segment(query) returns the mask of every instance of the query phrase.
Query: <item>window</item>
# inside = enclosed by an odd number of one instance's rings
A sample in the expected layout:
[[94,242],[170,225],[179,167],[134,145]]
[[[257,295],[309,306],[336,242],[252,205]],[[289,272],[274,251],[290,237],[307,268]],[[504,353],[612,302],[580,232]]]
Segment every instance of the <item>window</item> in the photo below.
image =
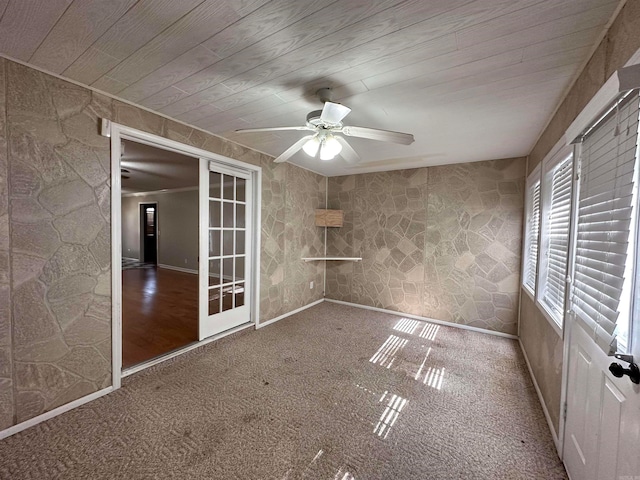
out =
[[540,199],[541,187],[538,168],[538,170],[531,174],[527,181],[526,198],[526,220],[525,243],[523,265],[523,285],[526,291],[533,295],[535,294],[538,253],[539,232],[540,218]]
[[539,276],[538,301],[549,318],[558,329],[562,330],[564,322],[564,313],[568,255],[570,234],[573,169],[573,154],[570,147],[566,146],[543,165],[546,171],[543,179],[542,192],[542,198],[541,253]]
[[582,136],[574,282],[574,292],[572,307],[578,319],[592,335],[593,339],[608,355],[626,349],[626,339],[630,321],[631,299],[635,244],[635,216],[636,192],[638,120],[639,102],[638,93],[634,92],[619,100],[605,116]]

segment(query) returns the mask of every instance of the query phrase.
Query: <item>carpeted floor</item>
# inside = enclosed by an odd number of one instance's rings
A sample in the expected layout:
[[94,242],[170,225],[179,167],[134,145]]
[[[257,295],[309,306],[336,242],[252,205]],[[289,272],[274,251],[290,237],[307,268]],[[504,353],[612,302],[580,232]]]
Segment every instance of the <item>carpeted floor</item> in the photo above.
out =
[[148,478],[215,479],[566,479],[516,341],[325,302],[258,331],[247,331],[213,343],[128,378],[120,390],[0,442],[0,479],[144,479]]

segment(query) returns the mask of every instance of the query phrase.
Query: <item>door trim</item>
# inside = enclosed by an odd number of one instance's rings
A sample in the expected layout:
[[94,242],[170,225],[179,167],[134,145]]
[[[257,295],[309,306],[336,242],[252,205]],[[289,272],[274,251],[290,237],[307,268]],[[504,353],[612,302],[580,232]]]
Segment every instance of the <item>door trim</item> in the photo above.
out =
[[[260,284],[261,196],[261,186],[262,168],[218,154],[113,122],[107,119],[101,118],[101,132],[103,136],[110,137],[111,155],[111,257],[112,267],[111,276],[112,304],[112,386],[114,390],[121,387],[122,371],[122,267],[121,262],[122,252],[121,197],[122,189],[120,172],[121,140],[125,139],[186,155],[194,158],[194,162],[199,162],[200,158],[247,170],[253,177],[253,215],[251,219],[254,237],[252,244],[254,266],[250,280],[253,286],[249,302],[251,313],[251,323],[258,327],[260,315],[260,304],[259,300]],[[180,354],[195,347],[188,346],[175,353]],[[197,347],[206,342],[196,342]]]

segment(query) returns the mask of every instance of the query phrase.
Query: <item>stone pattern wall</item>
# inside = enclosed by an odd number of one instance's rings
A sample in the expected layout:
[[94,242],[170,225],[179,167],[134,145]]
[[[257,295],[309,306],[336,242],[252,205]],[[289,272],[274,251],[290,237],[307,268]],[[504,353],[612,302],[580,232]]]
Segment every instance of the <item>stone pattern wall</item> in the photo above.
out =
[[525,163],[524,159],[509,159],[447,166],[329,178],[329,207],[345,210],[345,222],[342,228],[329,229],[328,250],[330,255],[363,257],[362,262],[327,262],[327,297],[340,300],[392,310],[513,334],[517,332],[517,320]]
[[425,316],[516,335],[521,259],[525,159],[511,159],[436,167],[429,170],[429,184],[427,234],[427,246],[425,250]]
[[0,59],[0,431],[12,425],[14,420],[13,385],[12,338],[10,296],[10,281],[11,277],[9,255],[10,242],[9,235],[9,219],[8,166],[6,132],[5,70],[6,66],[4,59]]
[[[529,174],[539,164],[562,136],[572,122],[615,71],[623,66],[640,48],[640,1],[628,1],[623,7],[600,44],[568,93],[533,149],[529,157],[528,168]],[[534,376],[542,391],[546,406],[553,420],[557,430],[560,407],[560,396],[562,377],[562,352],[557,350],[561,340],[553,328],[532,303],[523,301],[520,308],[521,326],[520,337],[524,348],[531,361]],[[523,290],[522,299],[527,295]]]
[[308,290],[309,282],[321,279],[317,265],[303,266],[299,256],[307,250],[316,254],[322,245],[320,231],[312,221],[313,210],[324,205],[325,178],[288,164],[275,165],[268,156],[4,59],[0,59],[0,429],[6,428],[98,390],[111,385],[111,319],[110,140],[99,135],[99,118],[107,118],[119,123],[262,167],[263,179],[261,278],[261,320],[265,321],[322,297],[322,289]]
[[110,212],[109,197],[110,160],[108,139],[97,135],[98,118],[108,112],[108,105],[86,90],[11,62],[6,62],[6,111],[9,159],[10,234],[13,387],[14,417],[18,423],[105,387],[111,384]]
[[[284,311],[288,312],[308,304],[323,297],[324,263],[319,261],[307,262],[300,261],[304,257],[316,257],[324,255],[324,228],[315,226],[315,210],[324,206],[326,199],[326,177],[287,164],[286,179],[285,212],[285,253],[284,272],[285,278]],[[314,289],[310,288],[310,281],[314,281]]]

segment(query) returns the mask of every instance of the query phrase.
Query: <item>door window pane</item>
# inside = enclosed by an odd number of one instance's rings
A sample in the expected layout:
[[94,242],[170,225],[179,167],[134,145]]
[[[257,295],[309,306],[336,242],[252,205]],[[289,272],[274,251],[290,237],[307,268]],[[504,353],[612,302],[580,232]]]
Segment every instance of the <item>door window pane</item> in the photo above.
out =
[[233,273],[234,259],[232,258],[226,258],[224,259],[223,260],[223,279],[224,283],[228,283],[233,281]]
[[223,287],[222,292],[222,311],[224,311],[229,310],[233,308],[233,286],[226,286],[228,287]]
[[225,175],[223,176],[224,180],[223,190],[224,194],[224,199],[233,200],[234,198],[234,176]]
[[234,289],[235,305],[237,307],[243,306],[244,304],[245,291],[244,287],[244,283],[241,283],[234,285]]
[[209,227],[221,227],[221,201],[209,201]]
[[223,205],[223,226],[226,228],[230,228],[234,227],[234,204],[226,202]]
[[221,198],[221,181],[222,175],[214,172],[210,172],[209,175],[210,184],[209,191],[209,197],[218,199]]
[[236,231],[236,254],[245,254],[245,233],[246,232],[240,230]]
[[233,255],[234,251],[233,236],[234,232],[231,230],[227,231],[223,231],[223,240],[224,244],[223,249],[223,254],[226,255]]
[[209,315],[216,314],[220,312],[220,288],[209,289]]
[[209,285],[212,286],[220,285],[221,273],[220,269],[221,265],[220,258],[215,260],[209,260]]
[[236,200],[244,202],[245,200],[245,193],[246,183],[245,179],[239,178],[237,176],[236,181]]
[[239,228],[245,228],[245,205],[243,204],[237,204],[236,207],[236,227]]
[[212,257],[221,256],[220,235],[220,230],[210,230],[209,235],[209,256]]
[[240,256],[235,258],[235,276],[234,281],[240,280],[244,280],[245,268],[245,260],[243,256]]

